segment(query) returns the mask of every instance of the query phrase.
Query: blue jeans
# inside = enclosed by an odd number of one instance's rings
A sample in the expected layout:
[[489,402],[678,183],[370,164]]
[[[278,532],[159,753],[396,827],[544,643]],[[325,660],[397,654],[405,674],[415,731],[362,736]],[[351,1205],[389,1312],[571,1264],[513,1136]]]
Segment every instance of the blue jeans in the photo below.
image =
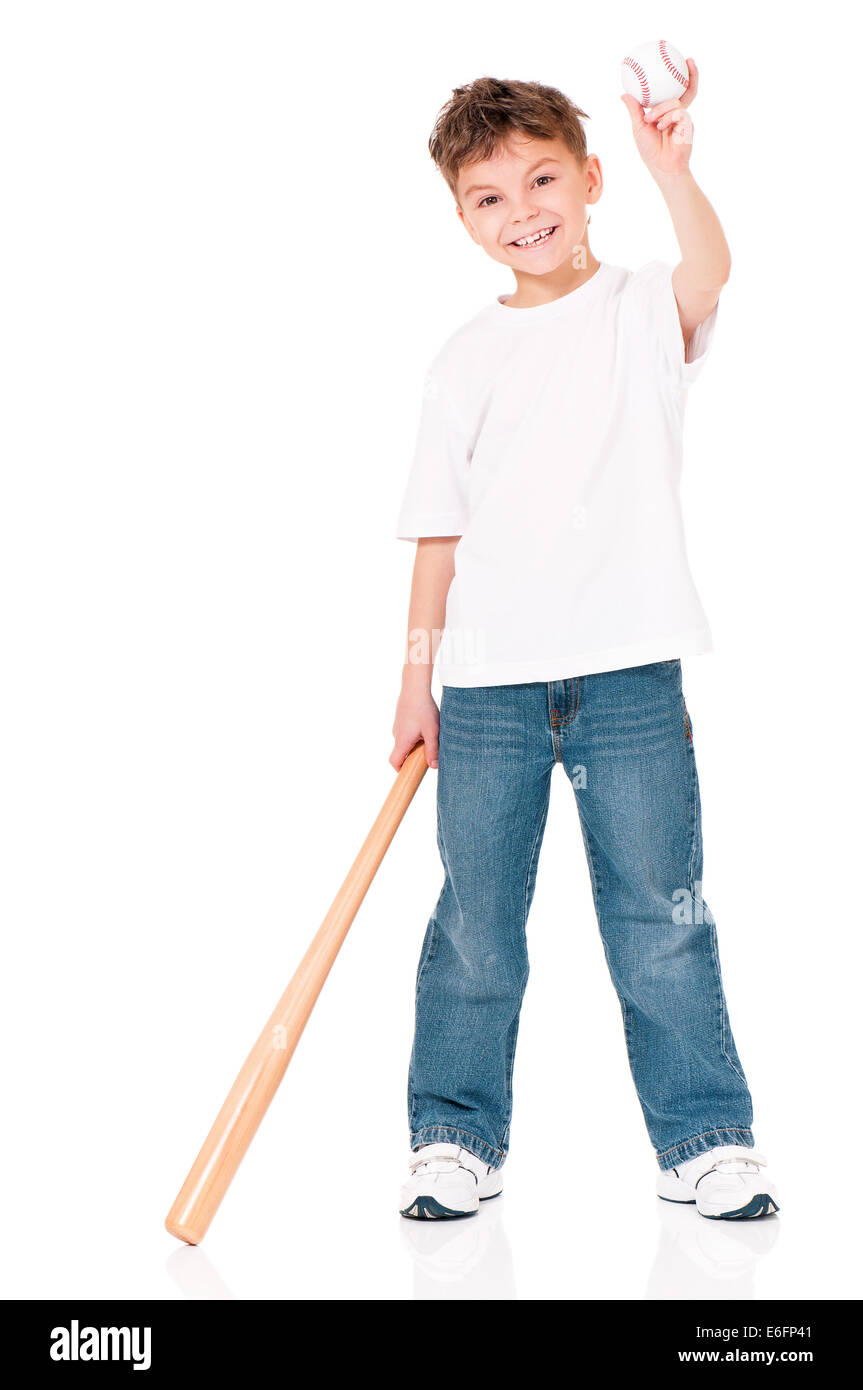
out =
[[559,680],[480,687],[442,687],[437,785],[437,839],[446,878],[425,935],[416,977],[416,1024],[408,1078],[410,1145],[455,1141],[495,1169],[505,1161],[510,1139],[513,1067],[520,1011],[529,971],[526,932],[555,763],[560,762],[573,786],[605,955],[620,1004],[631,1072],[660,1168],[669,1168],[721,1143],[753,1146],[751,1098],[730,1028],[719,963],[715,923],[701,892],[702,851],[700,798],[690,719],[683,693],[679,659]]

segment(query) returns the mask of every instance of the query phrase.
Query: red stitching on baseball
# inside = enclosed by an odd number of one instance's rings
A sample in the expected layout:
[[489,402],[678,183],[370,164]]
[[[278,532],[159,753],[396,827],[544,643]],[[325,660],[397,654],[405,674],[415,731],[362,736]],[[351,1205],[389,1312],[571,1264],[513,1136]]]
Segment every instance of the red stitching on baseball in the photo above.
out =
[[659,40],[659,50],[661,59],[664,65],[675,78],[679,82],[687,89],[690,80],[679,71],[667,52],[666,41]]
[[628,67],[632,69],[641,87],[642,97],[644,97],[649,105],[649,86],[644,69],[630,57],[625,57],[623,67]]

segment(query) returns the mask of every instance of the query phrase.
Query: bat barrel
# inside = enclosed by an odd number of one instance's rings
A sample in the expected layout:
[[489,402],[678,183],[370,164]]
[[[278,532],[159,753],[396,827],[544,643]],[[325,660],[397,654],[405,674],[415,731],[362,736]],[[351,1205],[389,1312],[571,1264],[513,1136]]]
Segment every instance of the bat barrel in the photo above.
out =
[[203,1238],[281,1081],[326,978],[370,884],[404,814],[427,769],[424,744],[420,743],[407,755],[380,812],[326,916],[290,982],[239,1073],[164,1223],[168,1232],[180,1240],[195,1245]]

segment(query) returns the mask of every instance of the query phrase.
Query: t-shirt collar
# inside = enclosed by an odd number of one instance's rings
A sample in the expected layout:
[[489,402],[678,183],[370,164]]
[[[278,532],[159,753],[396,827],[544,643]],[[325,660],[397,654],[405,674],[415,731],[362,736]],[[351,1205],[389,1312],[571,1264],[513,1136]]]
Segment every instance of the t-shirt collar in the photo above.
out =
[[512,297],[512,292],[508,295],[497,297],[489,307],[490,315],[494,321],[503,325],[522,326],[561,317],[581,308],[596,292],[598,283],[604,280],[608,270],[608,263],[600,261],[598,267],[588,280],[568,293],[546,303],[528,307],[510,308],[503,301]]

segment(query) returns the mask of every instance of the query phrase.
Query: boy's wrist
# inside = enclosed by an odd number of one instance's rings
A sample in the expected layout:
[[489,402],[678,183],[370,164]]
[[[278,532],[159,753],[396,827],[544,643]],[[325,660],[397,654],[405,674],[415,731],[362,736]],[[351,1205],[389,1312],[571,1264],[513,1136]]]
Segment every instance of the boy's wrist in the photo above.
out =
[[661,191],[672,193],[686,187],[698,187],[691,169],[685,168],[673,172],[650,169],[651,176]]
[[414,693],[430,691],[433,672],[433,662],[425,661],[407,661],[403,664],[401,682],[402,690],[407,690]]

